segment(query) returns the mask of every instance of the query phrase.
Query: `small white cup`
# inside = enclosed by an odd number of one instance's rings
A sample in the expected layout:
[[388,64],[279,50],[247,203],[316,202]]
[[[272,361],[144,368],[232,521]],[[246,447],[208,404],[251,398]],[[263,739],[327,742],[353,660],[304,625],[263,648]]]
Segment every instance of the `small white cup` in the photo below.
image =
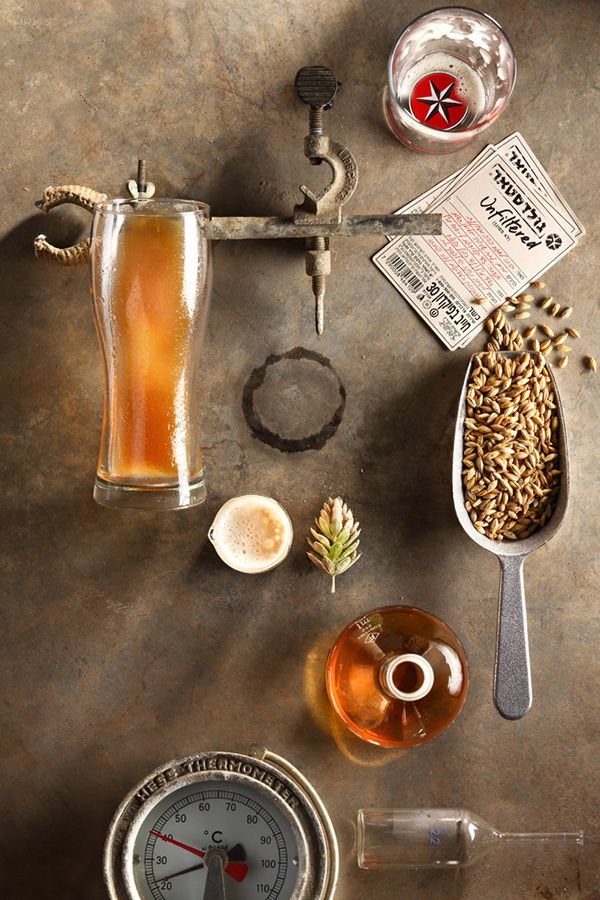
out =
[[248,494],[230,499],[219,510],[208,532],[208,536],[220,558],[232,569],[249,574],[257,574],[271,570],[281,563],[289,553],[293,538],[293,529],[291,520],[285,509],[272,498],[261,495]]

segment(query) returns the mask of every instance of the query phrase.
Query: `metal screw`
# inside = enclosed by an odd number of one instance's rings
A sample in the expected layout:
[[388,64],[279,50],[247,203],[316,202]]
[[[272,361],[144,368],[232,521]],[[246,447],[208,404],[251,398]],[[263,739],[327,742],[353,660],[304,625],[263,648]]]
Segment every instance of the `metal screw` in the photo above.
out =
[[[309,112],[309,127],[311,136],[319,136],[323,134],[323,111],[331,109],[339,85],[333,71],[321,66],[303,67],[297,72],[295,82],[296,91],[299,98],[310,107]],[[310,157],[309,161],[311,165],[321,165],[322,159],[318,157]]]
[[325,236],[314,236],[306,240],[306,270],[311,279],[313,292],[315,299],[315,325],[318,336],[323,333],[324,321],[324,301],[326,276],[330,274],[331,266],[329,243],[329,238]]
[[137,178],[136,178],[138,194],[141,195],[145,194],[147,189],[147,172],[146,161],[143,159],[138,159]]
[[[324,317],[325,275],[312,275],[312,287],[315,300],[315,324],[317,335],[323,334]],[[324,237],[314,237],[312,240],[312,248],[315,250],[326,250],[326,242]]]
[[319,135],[323,133],[323,108],[313,108],[311,107],[309,111],[309,127],[311,135]]
[[136,179],[132,178],[127,181],[127,187],[131,196],[136,199],[149,199],[154,196],[155,190],[155,185],[147,180],[147,168],[145,159],[138,159]]

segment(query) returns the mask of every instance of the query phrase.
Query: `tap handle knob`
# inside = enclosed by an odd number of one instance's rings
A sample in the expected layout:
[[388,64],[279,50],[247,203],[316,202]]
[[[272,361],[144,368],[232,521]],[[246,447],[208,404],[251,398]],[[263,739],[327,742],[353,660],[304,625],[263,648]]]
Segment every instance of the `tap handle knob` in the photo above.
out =
[[295,79],[295,86],[297,94],[300,100],[308,105],[314,110],[330,110],[340,85],[334,73],[326,67],[320,66],[302,67],[297,73]]

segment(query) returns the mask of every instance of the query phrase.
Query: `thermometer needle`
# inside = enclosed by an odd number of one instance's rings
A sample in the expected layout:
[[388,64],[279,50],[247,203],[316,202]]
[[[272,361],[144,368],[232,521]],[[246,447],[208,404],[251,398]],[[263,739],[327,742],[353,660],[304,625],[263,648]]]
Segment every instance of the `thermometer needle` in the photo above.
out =
[[[208,855],[203,851],[178,841],[173,838],[150,830],[150,834],[166,842],[170,843],[204,859]],[[225,870],[235,881],[242,881],[246,876],[248,869],[248,865],[243,862],[236,862],[232,861],[227,864]],[[192,868],[204,868],[204,863]],[[182,874],[186,871],[193,871],[189,869],[175,874]]]
[[[228,865],[232,866],[232,871],[228,873],[236,880],[241,881],[247,873],[247,867],[244,862],[246,858],[245,852],[243,847],[239,842],[226,852],[230,861]],[[168,875],[161,875],[161,880],[168,881],[180,875],[199,870],[205,867],[205,861]]]
[[207,860],[206,864],[207,870],[207,878],[204,893],[203,900],[226,900],[223,859],[218,851],[211,851],[207,856]]
[[178,876],[185,874],[205,868],[205,863],[201,862],[201,863],[195,865],[168,875],[160,875],[160,880],[168,881]]

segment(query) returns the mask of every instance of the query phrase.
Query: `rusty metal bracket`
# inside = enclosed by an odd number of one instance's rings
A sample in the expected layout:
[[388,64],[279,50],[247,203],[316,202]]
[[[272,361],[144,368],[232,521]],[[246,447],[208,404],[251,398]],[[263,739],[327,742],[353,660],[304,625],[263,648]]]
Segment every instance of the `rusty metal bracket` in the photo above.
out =
[[333,181],[316,195],[303,184],[299,189],[304,195],[303,205],[297,205],[294,210],[294,221],[299,224],[334,223],[341,221],[341,208],[354,192],[358,183],[358,170],[354,159],[348,149],[335,141],[331,141],[326,134],[314,136],[309,134],[305,140],[305,154],[310,160],[319,159],[328,163],[333,173]]
[[[340,86],[333,72],[321,65],[301,68],[296,75],[295,86],[299,99],[309,106],[309,132],[304,141],[304,152],[312,166],[327,163],[332,173],[332,181],[317,194],[302,184],[303,203],[295,206],[292,216],[256,217],[211,217],[211,236],[213,240],[300,238],[305,239],[306,273],[311,277],[315,304],[315,324],[318,335],[323,332],[325,280],[331,271],[330,238],[335,235],[354,236],[366,234],[397,235],[440,234],[442,227],[441,214],[345,216],[341,208],[353,194],[358,184],[358,171],[356,163],[348,148],[330,139],[323,127],[324,112],[330,110]],[[86,187],[69,185],[47,188],[38,206],[45,212],[62,203],[76,203],[92,213],[96,204],[107,199],[106,195]],[[42,234],[34,240],[35,254],[68,265],[84,264],[89,258],[90,238],[62,250],[52,246]],[[154,193],[154,185],[147,181],[145,160],[138,160],[137,178],[128,180],[128,188],[135,202],[148,200]]]

